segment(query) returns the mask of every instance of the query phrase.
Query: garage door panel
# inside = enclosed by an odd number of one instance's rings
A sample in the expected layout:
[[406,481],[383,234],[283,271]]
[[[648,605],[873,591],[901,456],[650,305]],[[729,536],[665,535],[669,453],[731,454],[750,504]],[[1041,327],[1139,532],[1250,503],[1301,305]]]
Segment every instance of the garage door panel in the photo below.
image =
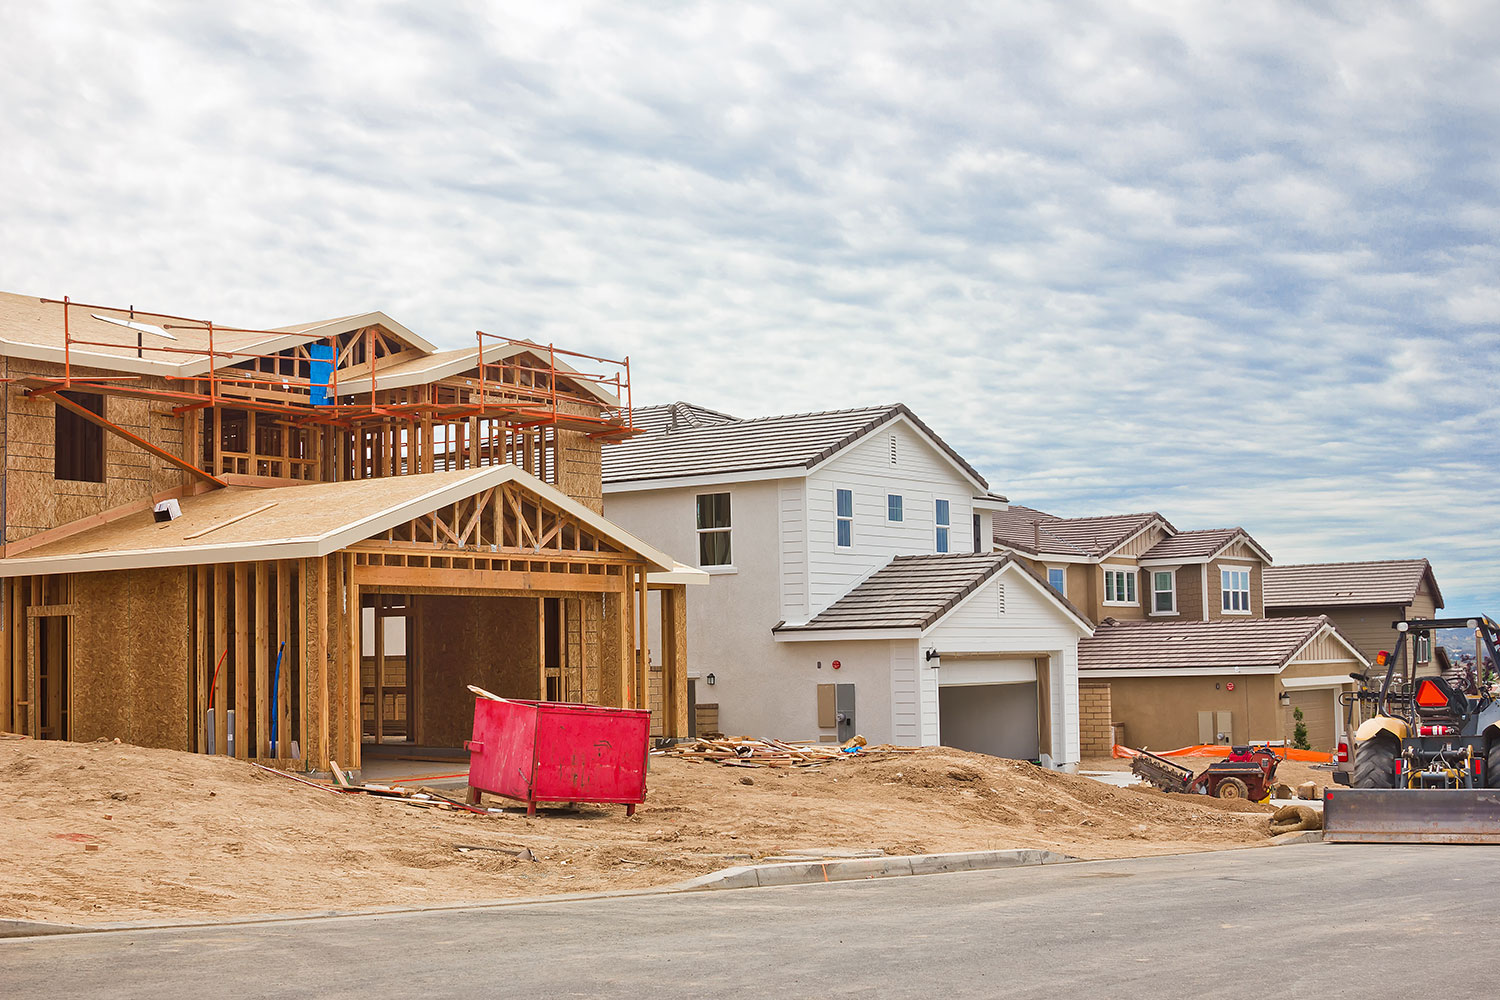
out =
[[1295,709],[1301,708],[1308,733],[1308,740],[1313,750],[1328,751],[1334,748],[1336,715],[1335,708],[1336,689],[1318,688],[1290,692],[1291,704],[1286,710],[1286,721],[1285,738],[1290,746],[1295,730]]
[[1033,683],[943,686],[939,689],[940,739],[945,746],[1019,760],[1035,760],[1039,757],[1037,685]]

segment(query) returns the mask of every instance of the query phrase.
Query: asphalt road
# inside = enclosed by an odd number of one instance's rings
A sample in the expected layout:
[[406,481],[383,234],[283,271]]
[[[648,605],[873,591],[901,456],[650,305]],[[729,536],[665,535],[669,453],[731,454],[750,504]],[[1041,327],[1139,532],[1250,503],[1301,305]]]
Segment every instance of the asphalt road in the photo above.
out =
[[227,927],[94,933],[0,941],[0,997],[222,998],[337,997],[375,998],[633,996],[678,997],[1085,998],[1372,998],[1421,996],[1447,999],[1500,997],[1500,956],[1493,951],[1493,902],[1500,887],[1500,847],[1313,845],[811,886],[633,897],[409,914],[273,922]]

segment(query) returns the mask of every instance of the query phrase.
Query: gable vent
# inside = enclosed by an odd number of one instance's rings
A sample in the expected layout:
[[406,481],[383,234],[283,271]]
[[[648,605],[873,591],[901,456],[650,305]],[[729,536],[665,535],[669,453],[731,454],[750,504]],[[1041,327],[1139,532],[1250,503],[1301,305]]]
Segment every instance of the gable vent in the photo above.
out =
[[897,463],[897,439],[895,435],[891,435],[889,441],[889,459],[890,465],[895,466]]
[[997,596],[997,614],[1004,615],[1006,607],[1005,592],[1005,585],[1003,582],[995,584],[994,589]]

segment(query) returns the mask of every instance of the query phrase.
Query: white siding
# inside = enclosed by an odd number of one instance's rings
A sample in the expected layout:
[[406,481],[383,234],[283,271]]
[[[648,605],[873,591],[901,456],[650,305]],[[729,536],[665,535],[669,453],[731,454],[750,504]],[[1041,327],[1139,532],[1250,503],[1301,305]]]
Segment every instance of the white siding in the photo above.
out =
[[[972,552],[972,499],[975,488],[907,423],[898,420],[845,450],[807,477],[806,490],[809,616],[819,613],[896,555],[935,553],[935,499],[947,499],[950,504],[950,552]],[[854,518],[851,547],[841,548],[836,545],[835,491],[846,488],[853,492]],[[903,496],[904,518],[900,523],[887,522],[887,495],[896,494]],[[890,437],[897,438],[897,465],[890,464]]]
[[779,510],[781,545],[781,619],[790,622],[804,621],[809,617],[808,594],[806,491],[805,479],[782,480],[779,485]]

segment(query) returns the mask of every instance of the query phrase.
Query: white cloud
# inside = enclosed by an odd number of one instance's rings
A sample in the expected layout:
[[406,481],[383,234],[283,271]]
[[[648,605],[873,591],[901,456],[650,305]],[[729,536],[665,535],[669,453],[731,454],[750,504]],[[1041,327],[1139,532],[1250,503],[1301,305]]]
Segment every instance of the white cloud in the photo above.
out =
[[470,344],[476,327],[632,359],[640,400],[685,398],[746,415],[905,400],[1015,499],[1068,513],[1157,507],[1182,526],[1242,523],[1284,560],[1432,554],[1450,600],[1499,605],[1488,548],[1500,534],[1495,220],[1500,216],[1492,143],[1500,107],[1499,20],[1474,5],[1101,3],[1091,6],[887,4],[867,15],[845,6],[561,3],[502,10],[485,5],[80,4],[18,6],[0,24],[0,189],[7,192],[0,287],[269,325],[379,306],[443,345]]

